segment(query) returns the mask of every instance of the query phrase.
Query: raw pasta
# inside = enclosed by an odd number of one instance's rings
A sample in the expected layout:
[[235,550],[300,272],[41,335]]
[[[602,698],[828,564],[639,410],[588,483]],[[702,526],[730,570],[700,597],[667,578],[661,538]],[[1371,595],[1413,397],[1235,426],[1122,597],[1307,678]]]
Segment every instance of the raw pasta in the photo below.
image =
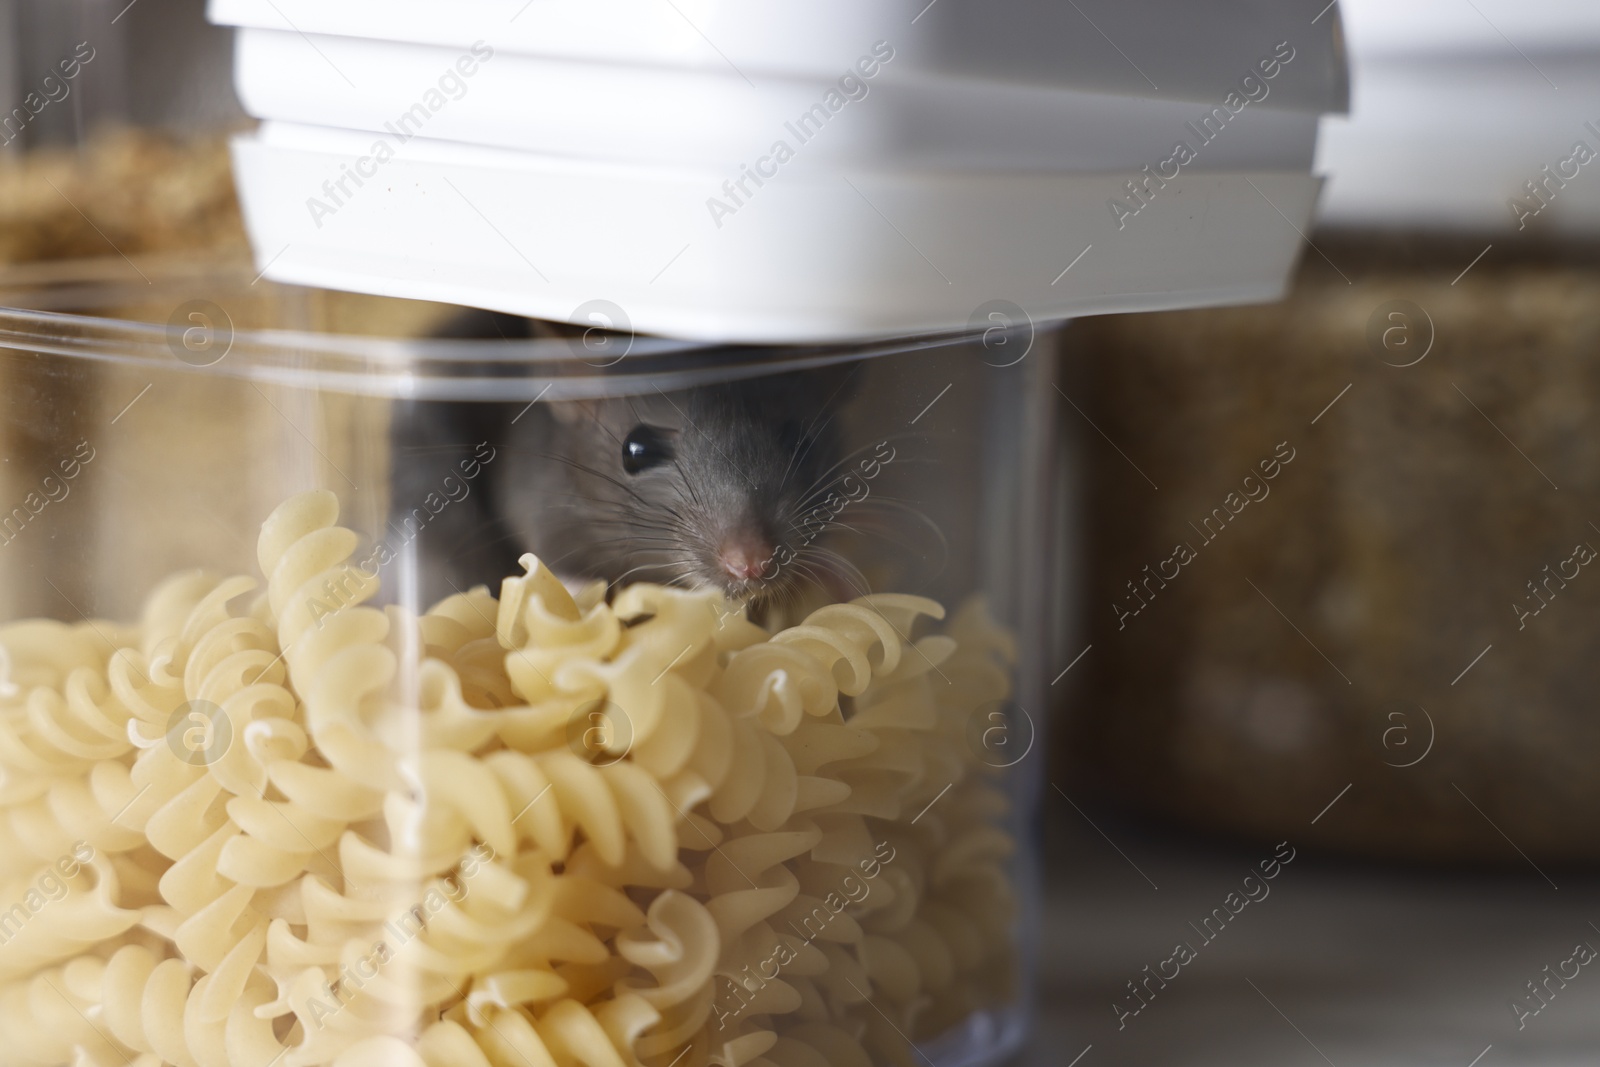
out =
[[575,596],[530,555],[496,598],[483,588],[449,598],[422,616],[368,606],[379,583],[352,563],[359,539],[337,524],[337,498],[316,491],[289,499],[264,522],[257,553],[264,580],[180,574],[154,592],[138,625],[28,621],[0,627],[12,671],[0,705],[0,908],[0,975],[0,1066],[244,1067],[700,1067],[910,1064],[919,1058],[908,1042],[936,1036],[1012,996],[1014,920],[1004,791],[963,737],[974,710],[1008,696],[1011,640],[974,602],[940,634],[909,636],[944,609],[918,596],[880,595],[818,609],[800,624],[770,635],[712,593],[635,584],[606,604],[598,587]]

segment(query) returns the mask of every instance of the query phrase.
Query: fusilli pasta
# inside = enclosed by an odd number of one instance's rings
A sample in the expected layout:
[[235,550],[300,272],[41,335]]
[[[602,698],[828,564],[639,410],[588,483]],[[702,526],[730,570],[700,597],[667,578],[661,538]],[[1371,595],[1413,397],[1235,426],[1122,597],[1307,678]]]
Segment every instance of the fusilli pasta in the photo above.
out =
[[408,1067],[860,1067],[915,1058],[907,1042],[931,1037],[1011,995],[1014,909],[1003,784],[963,740],[974,709],[1008,697],[1015,651],[1007,633],[973,602],[939,634],[913,635],[944,609],[926,598],[883,594],[821,608],[797,625],[769,634],[714,593],[635,584],[608,601],[598,586],[572,593],[531,555],[495,596],[479,587],[420,614],[369,606],[379,583],[355,562],[359,537],[339,524],[334,494],[314,491],[287,500],[262,525],[258,579],[183,573],[159,586],[136,625],[29,620],[0,627],[12,683],[0,695],[0,910],[0,1066]]

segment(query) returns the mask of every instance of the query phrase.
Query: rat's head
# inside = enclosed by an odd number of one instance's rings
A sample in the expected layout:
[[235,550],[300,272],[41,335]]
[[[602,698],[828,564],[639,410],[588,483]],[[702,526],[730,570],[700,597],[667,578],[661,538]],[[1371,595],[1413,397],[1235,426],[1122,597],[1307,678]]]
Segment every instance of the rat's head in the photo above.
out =
[[762,599],[784,593],[799,581],[819,577],[825,550],[815,543],[819,530],[805,519],[829,493],[840,456],[837,414],[849,371],[826,368],[644,396],[556,405],[556,418],[575,444],[567,471],[573,497],[588,504],[573,515],[590,528],[574,530],[573,568],[613,581],[642,580],[720,588],[733,597]]

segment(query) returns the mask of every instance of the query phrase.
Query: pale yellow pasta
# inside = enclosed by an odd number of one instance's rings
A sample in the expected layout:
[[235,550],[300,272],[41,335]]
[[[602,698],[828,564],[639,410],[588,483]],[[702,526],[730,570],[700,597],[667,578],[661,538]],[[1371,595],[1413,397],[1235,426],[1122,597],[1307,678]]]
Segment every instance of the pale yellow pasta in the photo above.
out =
[[717,962],[718,927],[715,919],[704,905],[678,890],[667,890],[656,897],[647,912],[647,930],[624,931],[616,936],[616,952],[636,968],[649,974],[649,980],[624,978],[615,985],[618,995],[636,994],[661,1016],[659,1023],[633,1049],[642,1058],[675,1053],[689,1044],[704,1026],[710,1014],[714,992],[712,978]]
[[334,494],[314,491],[285,501],[262,525],[258,578],[181,573],[154,590],[137,625],[24,621],[0,630],[0,1067],[573,1067],[861,1067],[918,1060],[910,1047],[1008,999],[1015,972],[1008,802],[998,774],[970,749],[964,733],[973,710],[1009,696],[1014,643],[976,602],[957,612],[942,635],[914,632],[944,609],[926,598],[882,594],[824,608],[772,634],[710,592],[634,584],[607,600],[601,584],[573,593],[531,555],[495,596],[481,587],[448,598],[423,615],[370,606],[379,582],[355,563],[360,539],[340,525]]

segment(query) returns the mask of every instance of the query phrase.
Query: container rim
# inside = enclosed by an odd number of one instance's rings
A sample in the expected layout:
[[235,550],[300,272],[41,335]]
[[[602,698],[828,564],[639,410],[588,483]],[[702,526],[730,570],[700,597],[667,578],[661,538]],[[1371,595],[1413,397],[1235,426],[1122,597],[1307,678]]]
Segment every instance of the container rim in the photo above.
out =
[[[713,343],[595,330],[577,336],[508,340],[416,338],[271,327],[234,328],[225,308],[226,297],[278,293],[288,301],[330,291],[269,281],[240,258],[174,257],[146,260],[141,267],[117,258],[59,261],[0,268],[0,349],[145,369],[155,373],[207,373],[249,381],[393,399],[505,400],[574,399],[689,386],[968,343],[985,336],[982,330],[842,344],[785,346]],[[138,305],[173,301],[174,316],[167,324],[94,314],[82,308]],[[224,317],[196,334],[177,314],[189,301],[207,299]],[[1035,328],[1030,320],[1017,327],[1031,338]],[[376,297],[404,305],[424,302]],[[144,281],[128,277],[132,265]]]

